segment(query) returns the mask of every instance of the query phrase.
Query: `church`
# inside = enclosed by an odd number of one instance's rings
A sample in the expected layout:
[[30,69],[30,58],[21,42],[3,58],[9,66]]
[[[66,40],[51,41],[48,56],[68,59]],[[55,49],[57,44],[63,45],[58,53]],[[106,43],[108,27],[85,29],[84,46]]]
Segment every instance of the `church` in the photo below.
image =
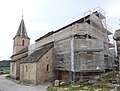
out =
[[66,82],[75,82],[81,80],[81,75],[83,79],[85,75],[86,76],[91,75],[94,73],[99,73],[104,72],[110,69],[112,69],[112,64],[114,63],[114,59],[113,58],[114,54],[111,54],[110,51],[111,48],[114,48],[114,44],[110,43],[109,38],[109,36],[113,34],[112,33],[108,28],[107,30],[104,13],[98,10],[91,12],[83,17],[55,31],[48,32],[47,34],[35,40],[35,43],[30,45],[30,39],[27,34],[27,32],[23,18],[22,19],[18,28],[18,30],[14,38],[13,39],[14,43],[13,44],[13,55],[11,56],[10,69],[10,77],[14,79],[19,80],[24,83],[37,85],[46,82],[53,81],[56,79],[62,80]]

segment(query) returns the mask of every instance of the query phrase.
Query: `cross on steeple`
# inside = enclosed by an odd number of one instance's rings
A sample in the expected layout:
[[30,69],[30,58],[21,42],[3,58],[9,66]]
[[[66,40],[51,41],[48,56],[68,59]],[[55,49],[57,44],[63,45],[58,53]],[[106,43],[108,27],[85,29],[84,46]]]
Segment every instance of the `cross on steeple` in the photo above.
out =
[[22,11],[22,20],[23,18],[23,9]]

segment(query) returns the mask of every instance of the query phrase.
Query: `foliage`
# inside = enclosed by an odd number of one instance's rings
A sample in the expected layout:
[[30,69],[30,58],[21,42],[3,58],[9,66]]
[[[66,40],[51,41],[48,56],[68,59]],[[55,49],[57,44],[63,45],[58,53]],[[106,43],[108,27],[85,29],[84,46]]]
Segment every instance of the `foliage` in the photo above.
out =
[[107,85],[106,83],[98,82],[96,83],[92,84],[94,83],[83,83],[75,85],[70,85],[57,87],[53,86],[48,87],[48,91],[77,91],[81,90],[90,91],[96,91],[96,89],[100,89],[97,91],[111,91],[109,90],[116,88],[112,86],[112,87]]
[[1,67],[0,70],[0,74],[9,74],[10,67]]
[[4,60],[2,61],[0,61],[0,67],[10,67],[10,60],[5,60],[7,61]]
[[113,71],[109,72],[103,75],[102,77],[105,79],[115,78],[118,73],[118,71]]
[[48,91],[57,91],[57,87],[54,87],[50,86],[49,88],[48,86]]
[[83,91],[81,90],[86,91],[111,91],[111,89],[115,89],[115,85],[114,85],[108,81],[111,79],[113,79],[117,78],[118,72],[119,71],[112,71],[110,72],[101,74],[99,80],[98,78],[97,82],[94,83],[84,82],[78,84],[70,85],[62,86],[58,87],[52,86],[48,87],[48,91],[78,91],[80,90]]

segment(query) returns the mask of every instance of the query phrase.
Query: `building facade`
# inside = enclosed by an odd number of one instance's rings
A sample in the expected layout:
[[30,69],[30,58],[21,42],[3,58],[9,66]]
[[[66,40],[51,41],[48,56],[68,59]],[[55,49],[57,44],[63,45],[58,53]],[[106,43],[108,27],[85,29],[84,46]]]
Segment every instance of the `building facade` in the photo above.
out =
[[[71,82],[72,81],[74,82],[81,79],[81,75],[90,75],[91,73],[102,72],[106,71],[108,69],[112,68],[112,62],[114,61],[108,60],[111,58],[109,49],[114,46],[109,41],[109,35],[113,34],[107,29],[105,19],[104,13],[102,13],[99,9],[98,11],[90,12],[82,18],[67,25],[62,28],[55,31],[52,31],[43,36],[36,40],[34,44],[30,45],[29,44],[29,40],[30,40],[27,34],[24,23],[19,25],[21,26],[22,24],[22,28],[20,26],[19,28],[17,33],[14,39],[14,47],[13,54],[11,58],[12,60],[11,62],[10,77],[19,79],[23,82],[31,84],[31,83],[36,85],[47,81],[52,81],[56,79],[63,80],[67,82]],[[24,34],[21,30],[23,30],[25,29]],[[20,34],[22,33],[22,37]],[[23,18],[22,21],[20,22],[23,22]],[[23,34],[25,35],[24,37]],[[26,40],[26,45],[25,43]]]

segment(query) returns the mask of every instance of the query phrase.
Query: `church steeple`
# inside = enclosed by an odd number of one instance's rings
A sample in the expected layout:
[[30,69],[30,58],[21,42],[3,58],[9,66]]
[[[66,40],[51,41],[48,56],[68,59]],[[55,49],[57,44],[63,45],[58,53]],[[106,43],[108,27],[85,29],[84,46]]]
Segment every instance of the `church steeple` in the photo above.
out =
[[25,25],[23,18],[23,14],[22,16],[22,19],[19,26],[16,34],[14,38],[13,37],[14,42],[13,47],[13,54],[16,54],[17,53],[22,49],[28,46],[29,46],[30,42],[30,38],[28,37]]
[[27,34],[26,28],[25,25],[23,18],[23,14],[22,16],[22,19],[19,26],[18,30],[15,36],[15,37],[19,36],[25,38],[29,38]]

